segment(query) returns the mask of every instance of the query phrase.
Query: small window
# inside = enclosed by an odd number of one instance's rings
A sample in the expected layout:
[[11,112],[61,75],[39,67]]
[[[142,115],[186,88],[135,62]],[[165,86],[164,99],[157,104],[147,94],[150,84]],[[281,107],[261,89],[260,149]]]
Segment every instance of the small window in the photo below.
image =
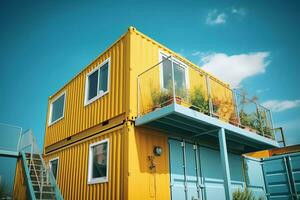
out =
[[87,105],[92,102],[104,95],[108,92],[109,78],[109,73],[110,59],[108,59],[105,61],[87,75],[86,82],[86,84],[85,105]]
[[109,151],[109,143],[108,139],[95,143],[90,145],[89,150],[89,158],[88,179],[88,183],[90,184],[107,182],[108,180],[108,171]]
[[174,76],[174,82],[176,90],[180,90],[187,89],[187,77],[186,66],[181,63],[174,58],[173,57],[171,62],[171,58],[168,58],[168,56],[161,53],[161,60],[163,61],[161,67],[162,65],[161,82],[162,88],[167,89],[171,89],[172,87],[172,64],[173,62]]
[[49,125],[50,125],[58,121],[64,117],[64,112],[65,102],[66,92],[63,92],[62,94],[52,101],[50,108]]
[[59,158],[55,158],[51,160],[50,160],[49,164],[51,172],[52,172],[55,179],[57,179],[58,171]]

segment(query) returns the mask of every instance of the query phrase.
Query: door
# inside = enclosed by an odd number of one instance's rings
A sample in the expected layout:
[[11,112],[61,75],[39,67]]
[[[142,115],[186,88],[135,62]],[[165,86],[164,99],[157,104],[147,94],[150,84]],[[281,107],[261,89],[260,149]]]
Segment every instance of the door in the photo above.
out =
[[199,150],[198,146],[191,143],[186,142],[173,139],[170,139],[169,142],[170,162],[171,180],[170,179],[171,185],[171,200],[203,200],[202,195],[203,197],[203,191],[201,175],[199,154]]
[[292,154],[272,157],[263,160],[263,168],[266,185],[267,194],[269,200],[281,199],[284,200],[286,199],[291,200],[300,198],[300,153],[296,154]]

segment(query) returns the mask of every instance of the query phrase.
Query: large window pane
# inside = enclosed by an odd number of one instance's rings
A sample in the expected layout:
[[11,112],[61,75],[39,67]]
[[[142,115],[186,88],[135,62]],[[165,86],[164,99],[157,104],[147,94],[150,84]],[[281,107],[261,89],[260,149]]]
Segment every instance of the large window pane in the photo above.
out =
[[168,89],[170,89],[172,86],[172,64],[170,60],[168,59],[165,58],[167,57],[162,57],[163,60],[164,58],[163,64],[162,62],[163,70],[163,88]]
[[61,96],[56,100],[52,103],[52,107],[51,122],[53,122],[57,120],[63,116],[64,108],[65,94],[64,94]]
[[98,78],[98,70],[96,70],[96,71],[89,75],[88,80],[88,100],[92,99],[93,97],[97,96],[97,92]]
[[185,71],[185,69],[176,63],[173,63],[174,69],[174,74],[175,86],[176,90],[181,90],[186,89]]
[[105,142],[103,143],[92,147],[92,153],[93,157],[92,164],[92,174],[91,178],[97,178],[106,177],[107,175],[107,142]]
[[58,159],[57,159],[50,161],[50,167],[52,172],[55,179],[57,178],[58,164]]
[[100,84],[99,89],[100,94],[105,92],[107,91],[108,81],[108,63],[107,63],[101,67],[100,70],[100,79],[99,77],[100,81],[99,79]]

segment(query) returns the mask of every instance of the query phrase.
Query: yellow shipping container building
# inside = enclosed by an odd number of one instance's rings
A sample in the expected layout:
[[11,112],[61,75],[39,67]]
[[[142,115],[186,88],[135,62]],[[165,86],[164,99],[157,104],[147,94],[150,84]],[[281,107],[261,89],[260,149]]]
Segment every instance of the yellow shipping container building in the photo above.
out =
[[[203,70],[183,57],[133,28],[129,26],[128,31],[58,91],[49,98],[43,154],[45,162],[51,169],[64,199],[112,199],[136,200],[157,199],[165,200],[172,199],[231,199],[234,189],[246,187],[252,177],[246,175],[242,154],[254,151],[278,146],[271,131],[273,127],[270,112],[258,104],[254,103],[230,89],[229,85]],[[250,126],[244,118],[251,115],[253,108],[255,113],[259,113],[259,122],[257,127]],[[252,183],[253,189],[258,196],[264,194],[264,187],[259,183]]]

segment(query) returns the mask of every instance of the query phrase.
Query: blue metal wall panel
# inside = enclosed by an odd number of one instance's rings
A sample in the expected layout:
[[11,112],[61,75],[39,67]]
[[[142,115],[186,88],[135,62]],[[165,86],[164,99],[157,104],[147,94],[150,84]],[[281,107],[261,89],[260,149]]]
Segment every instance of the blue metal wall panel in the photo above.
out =
[[180,141],[174,140],[169,140],[170,163],[171,177],[171,196],[172,200],[181,200],[185,199],[184,177],[184,170],[183,165],[184,167],[183,158],[183,154],[181,145]]
[[189,143],[185,143],[186,159],[186,167],[187,179],[187,183],[188,199],[197,198],[199,198],[197,190],[197,181],[196,164],[195,155],[195,151],[193,147],[194,145]]
[[[204,147],[200,147],[201,166],[202,174],[204,179],[205,189],[205,196],[208,200],[212,199],[216,199],[225,200],[224,182],[221,168],[221,164],[220,155],[219,151]],[[229,153],[228,155],[230,171],[231,180],[232,192],[237,189],[240,188],[240,189],[244,187],[244,182],[242,168],[242,161],[240,156],[233,154]]]
[[275,199],[299,199],[300,197],[300,153],[296,154],[288,154],[264,159],[263,163],[263,167],[266,185],[266,187],[268,194],[268,199],[272,200]]
[[291,178],[293,182],[294,190],[294,192],[298,199],[300,199],[300,154],[294,154],[289,157],[291,172],[290,172],[292,177]]
[[[171,196],[172,200],[196,199],[207,200],[225,200],[225,195],[224,184],[220,155],[219,151],[205,147],[173,139],[169,139],[171,186]],[[259,161],[249,160],[246,159],[247,169],[245,172],[248,178],[246,183],[245,182],[243,168],[243,160],[241,156],[236,154],[228,153],[231,181],[232,192],[238,189],[245,188],[246,184],[253,192],[257,198],[265,195],[264,181],[261,163]],[[199,185],[205,185],[203,190]],[[196,165],[198,160],[198,166]]]

